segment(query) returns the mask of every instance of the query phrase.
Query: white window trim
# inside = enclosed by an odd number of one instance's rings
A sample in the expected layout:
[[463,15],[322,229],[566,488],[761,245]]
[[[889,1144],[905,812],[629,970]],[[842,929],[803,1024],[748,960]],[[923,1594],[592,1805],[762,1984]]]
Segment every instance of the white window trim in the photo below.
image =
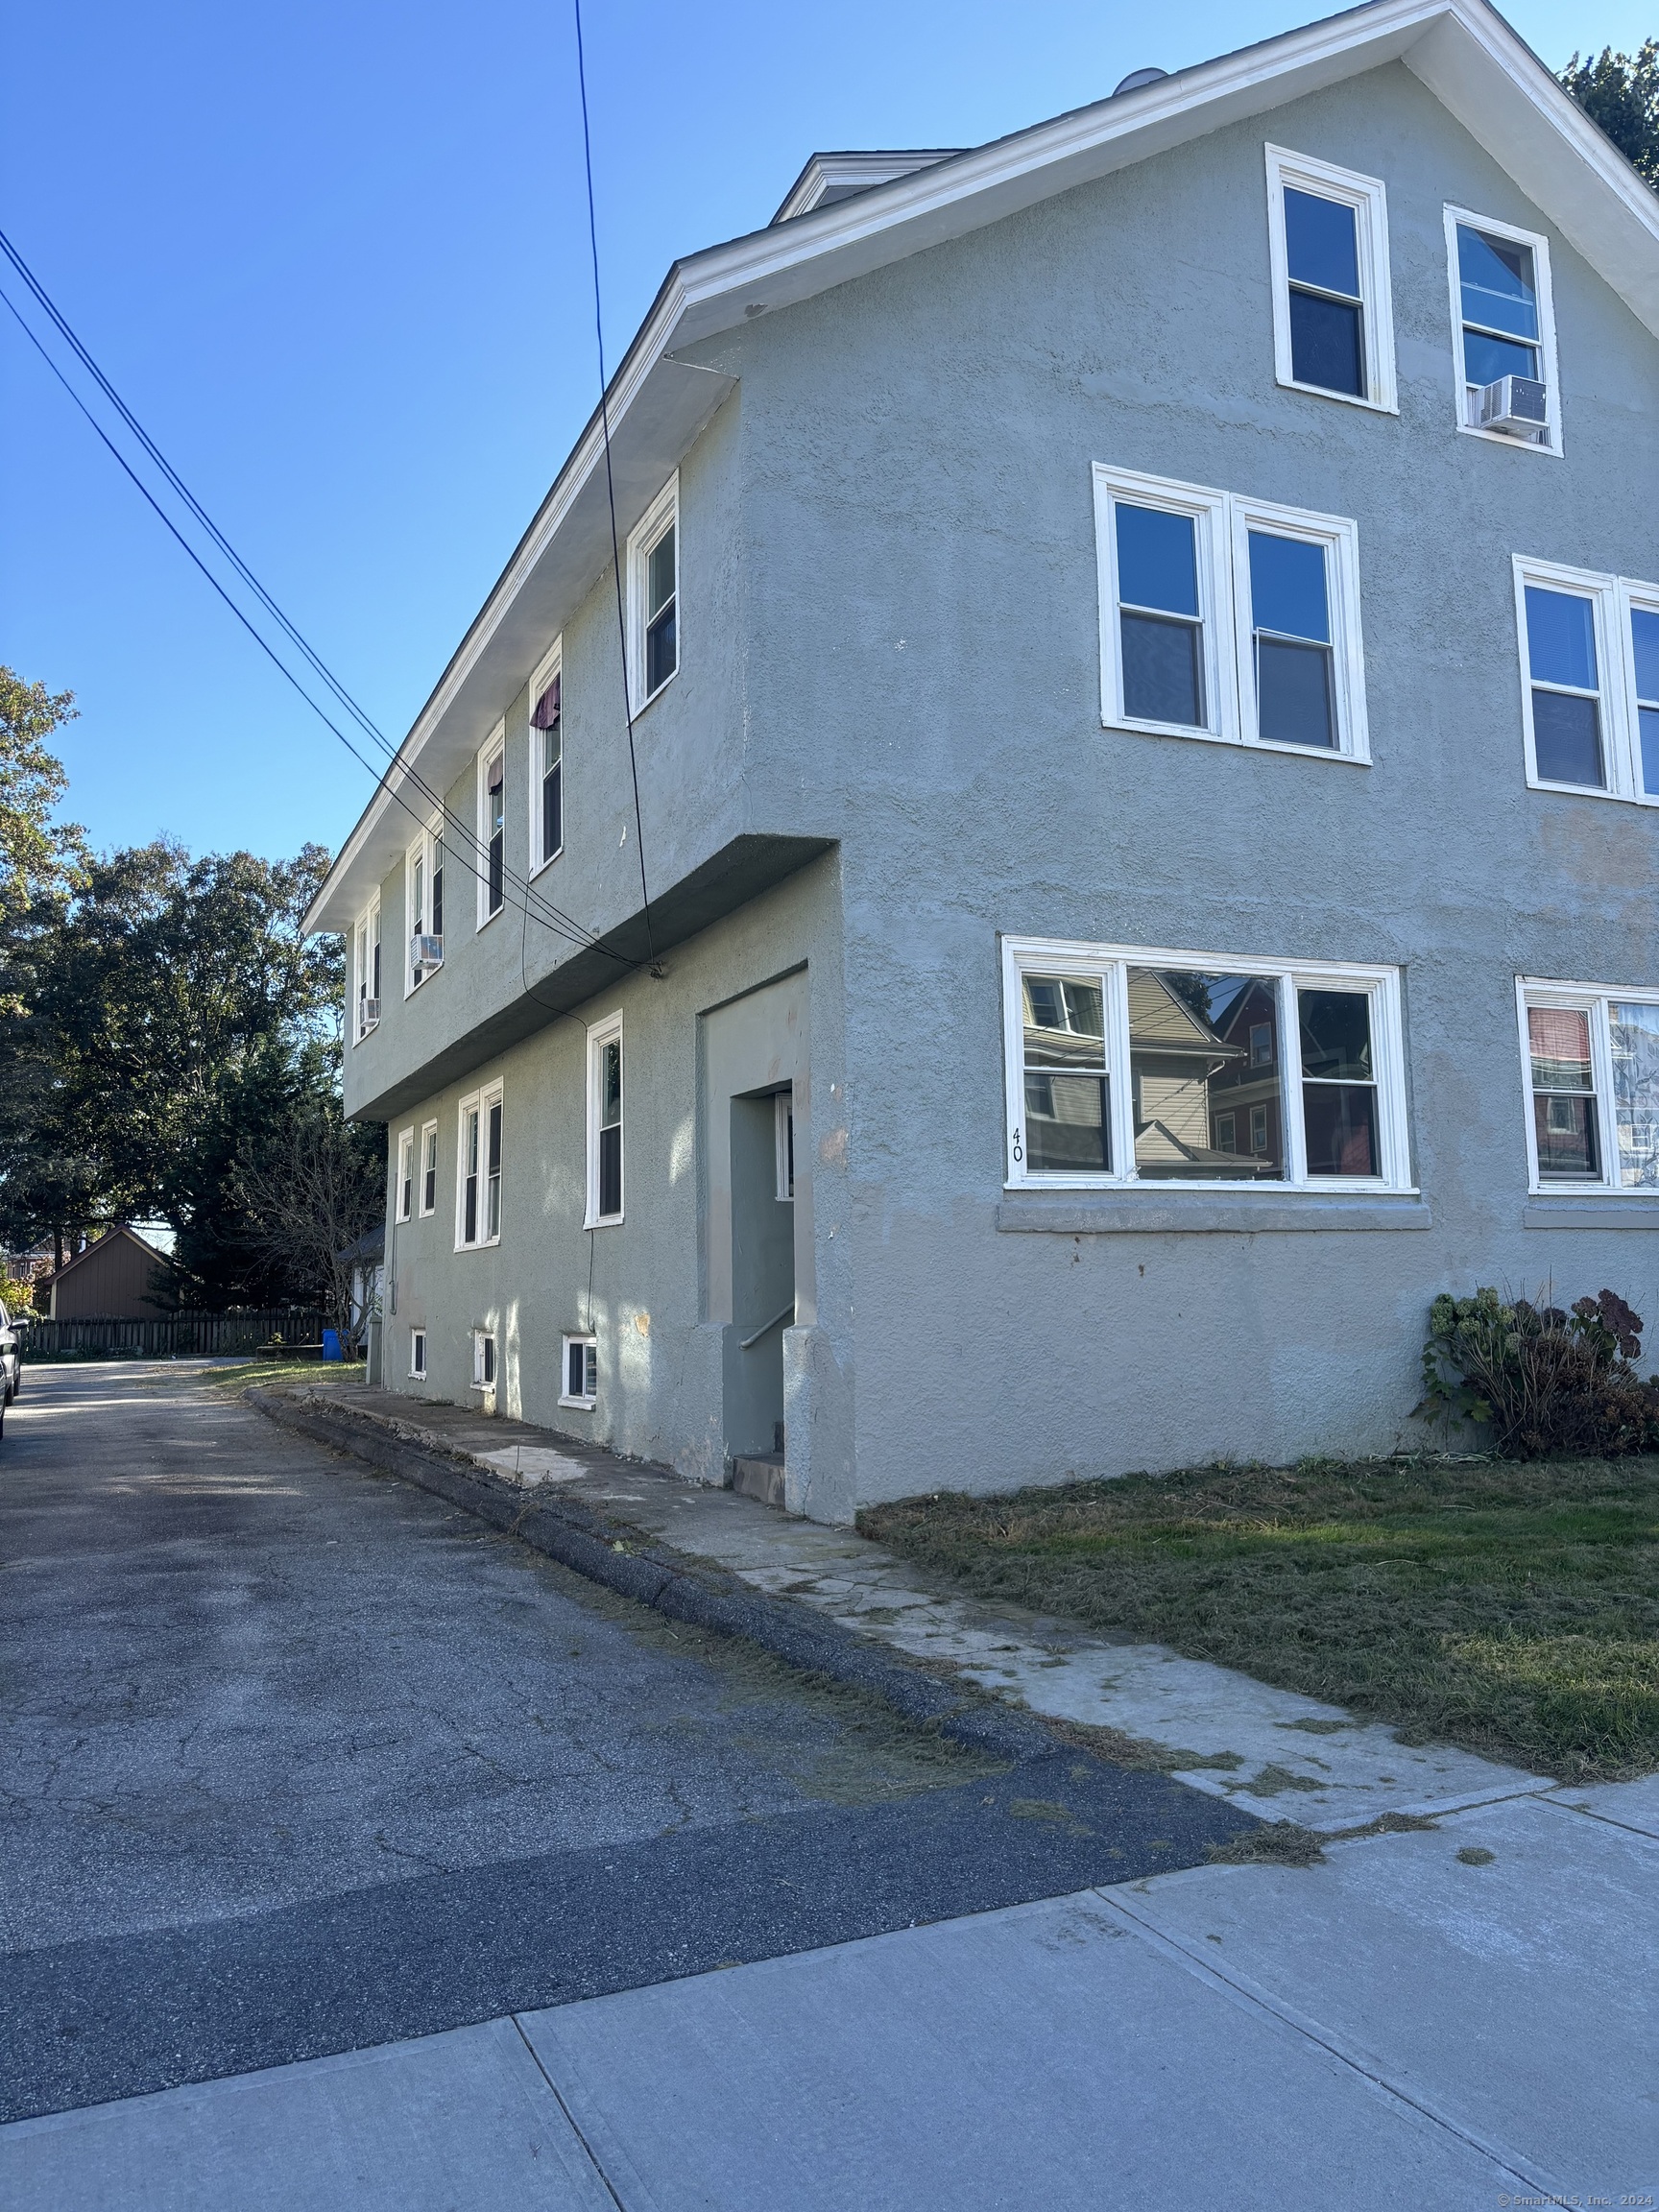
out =
[[[479,1163],[478,1220],[481,1228],[487,1217],[488,1148],[488,1116],[491,1105],[504,1102],[504,1084],[500,1079],[460,1099],[457,1118],[457,1164],[455,1204],[455,1250],[459,1252],[493,1248],[501,1242],[500,1229],[493,1236],[481,1235],[469,1241],[465,1237],[466,1162],[467,1124],[469,1114],[475,1111],[479,1118]],[[503,1181],[505,1174],[505,1130],[503,1114]]]
[[366,999],[374,998],[380,1003],[373,987],[373,949],[380,942],[380,988],[383,993],[385,980],[385,951],[380,937],[381,902],[377,892],[359,918],[353,932],[353,988],[349,1026],[353,1047],[362,1043],[378,1025],[379,1016],[371,1021],[359,1021],[359,1009]]
[[[528,723],[528,715],[533,713],[538,700],[556,675],[562,677],[562,637],[555,642],[532,675],[528,691],[527,733],[529,875],[532,878],[563,854],[564,844],[548,854],[541,851],[541,824],[542,741],[544,733]],[[561,710],[562,798],[564,794],[562,714]],[[565,826],[562,805],[561,829]]]
[[[1455,423],[1461,434],[1508,448],[1563,457],[1561,401],[1548,239],[1541,235],[1447,203],[1444,213],[1451,310]],[[1456,231],[1459,224],[1532,249],[1539,318],[1539,346],[1546,388],[1547,422],[1545,438],[1539,443],[1481,427],[1468,421],[1467,394],[1469,383],[1464,364],[1462,295]]]
[[[1281,386],[1325,399],[1391,414],[1399,413],[1392,310],[1386,193],[1382,181],[1268,143],[1265,148],[1276,379]],[[1293,373],[1284,194],[1286,185],[1355,208],[1366,368],[1366,396],[1342,394],[1298,380]]]
[[421,1327],[410,1331],[410,1358],[409,1376],[411,1380],[424,1381],[427,1377],[427,1331]]
[[[1413,1196],[1407,1124],[1400,970],[1394,967],[1238,956],[1228,953],[1006,937],[1002,940],[1006,1150],[1004,1187],[1008,1190],[1105,1190],[1146,1192],[1162,1202],[1178,1202],[1183,1193],[1227,1193],[1246,1200],[1262,1192],[1276,1198],[1359,1193]],[[1307,988],[1365,989],[1370,995],[1382,1176],[1369,1178],[1309,1175],[1306,1167],[1299,1053],[1280,1050],[1287,1174],[1280,1181],[1142,1179],[1135,1173],[1126,971],[1130,965],[1276,978],[1284,991]],[[1022,974],[1026,970],[1102,982],[1112,1159],[1129,1164],[1125,1170],[1109,1174],[1033,1173],[1016,1154],[1024,1126]],[[1295,1032],[1281,1004],[1280,1038]]]
[[[1659,988],[1570,983],[1555,979],[1518,976],[1516,990],[1529,1193],[1536,1196],[1646,1198],[1654,1204],[1659,1223],[1659,1191],[1622,1184],[1617,1179],[1618,1149],[1609,1009],[1613,1003],[1659,1005]],[[1590,1016],[1591,1046],[1598,1110],[1598,1138],[1603,1174],[1598,1179],[1539,1178],[1527,1007],[1555,1007],[1586,1012]]]
[[586,1192],[585,1229],[619,1225],[625,1218],[627,1194],[626,1153],[627,1094],[628,1083],[627,1052],[624,1045],[622,1103],[623,1209],[614,1214],[599,1214],[600,1149],[599,1135],[601,1048],[611,1041],[623,1039],[623,1015],[619,1010],[588,1029],[587,1076]]
[[[1302,758],[1371,766],[1360,617],[1358,529],[1356,521],[1172,481],[1095,463],[1093,468],[1096,527],[1103,728],[1228,744]],[[1204,624],[1207,728],[1131,717],[1123,711],[1114,503],[1118,498],[1194,518],[1200,617]],[[1262,739],[1257,733],[1248,540],[1253,525],[1324,546],[1336,698],[1337,745],[1328,748]]]
[[562,1336],[561,1351],[561,1374],[562,1391],[557,1403],[562,1407],[590,1410],[596,1406],[596,1393],[576,1395],[568,1391],[568,1361],[571,1348],[576,1345],[596,1350],[596,1338],[592,1334],[570,1333]]
[[[472,1356],[471,1389],[493,1392],[498,1387],[499,1372],[499,1347],[493,1328],[478,1327],[471,1331]],[[485,1376],[485,1348],[487,1344],[491,1347],[490,1363],[493,1371],[489,1378]]]
[[[437,1211],[436,1174],[439,1123],[435,1118],[422,1123],[420,1135],[420,1146],[418,1155],[417,1215],[423,1218],[434,1216]],[[429,1138],[432,1142],[434,1153],[434,1191],[431,1205],[426,1204],[425,1190],[426,1161]]]
[[[1631,613],[1638,609],[1659,612],[1659,586],[1519,555],[1512,557],[1527,783],[1530,788],[1580,798],[1659,805],[1659,796],[1644,790]],[[1599,670],[1605,786],[1598,787],[1542,779],[1537,770],[1526,588],[1529,584],[1592,599]]]
[[[415,1190],[415,1130],[411,1127],[400,1132],[397,1141],[396,1180],[394,1190],[394,1221],[400,1223],[412,1218]],[[405,1190],[410,1203],[405,1204]]]
[[[684,626],[680,586],[681,543],[678,528],[679,478],[675,470],[629,536],[627,546],[629,687],[635,714],[661,695],[679,673],[684,658]],[[653,691],[645,690],[646,564],[649,555],[670,525],[676,529],[675,561],[676,661],[674,668]]]
[[404,862],[404,927],[402,949],[403,995],[407,1000],[430,976],[415,974],[413,962],[414,916],[413,878],[417,858],[422,860],[425,894],[422,903],[428,909],[422,917],[425,926],[419,934],[437,934],[430,929],[433,850],[444,834],[441,816],[421,831],[406,849]]
[[[476,871],[476,927],[480,931],[506,909],[507,836],[506,745],[504,721],[498,722],[476,757],[475,839],[478,857]],[[501,763],[503,810],[503,896],[501,904],[493,910],[488,905],[490,832],[488,819],[489,770],[498,759]]]

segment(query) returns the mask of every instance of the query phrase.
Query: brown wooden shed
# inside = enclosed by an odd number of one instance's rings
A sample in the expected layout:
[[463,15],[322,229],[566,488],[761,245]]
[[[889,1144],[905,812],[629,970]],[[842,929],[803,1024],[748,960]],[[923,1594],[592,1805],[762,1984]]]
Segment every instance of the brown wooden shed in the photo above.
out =
[[159,1310],[155,1295],[155,1285],[162,1254],[126,1224],[116,1224],[48,1279],[50,1319],[59,1320],[87,1317],[154,1319]]

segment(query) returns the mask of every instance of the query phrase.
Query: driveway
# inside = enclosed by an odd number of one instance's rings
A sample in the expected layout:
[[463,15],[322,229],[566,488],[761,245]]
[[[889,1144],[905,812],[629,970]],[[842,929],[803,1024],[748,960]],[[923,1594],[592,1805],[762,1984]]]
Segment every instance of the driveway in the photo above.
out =
[[238,1402],[207,1365],[31,1368],[0,1446],[0,1629],[6,2003],[0,2010],[0,2119],[18,2118],[369,2047],[1198,1863],[1242,1816],[1168,1780],[1057,1756],[1009,1770],[910,1726],[853,1692],[815,1685],[742,1645],[672,1624],[571,1575],[439,1501],[279,1429]]

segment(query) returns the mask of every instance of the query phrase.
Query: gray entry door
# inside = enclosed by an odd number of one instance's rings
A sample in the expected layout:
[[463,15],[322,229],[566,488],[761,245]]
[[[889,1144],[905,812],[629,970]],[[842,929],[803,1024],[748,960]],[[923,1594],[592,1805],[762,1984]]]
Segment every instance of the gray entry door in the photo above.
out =
[[732,1097],[730,1107],[733,1325],[727,1335],[725,1389],[725,1439],[728,1455],[769,1453],[781,1448],[783,1413],[782,1330],[793,1321],[795,1307],[794,1209],[787,1192],[786,1154],[779,1136],[789,1094],[781,1115],[777,1094]]

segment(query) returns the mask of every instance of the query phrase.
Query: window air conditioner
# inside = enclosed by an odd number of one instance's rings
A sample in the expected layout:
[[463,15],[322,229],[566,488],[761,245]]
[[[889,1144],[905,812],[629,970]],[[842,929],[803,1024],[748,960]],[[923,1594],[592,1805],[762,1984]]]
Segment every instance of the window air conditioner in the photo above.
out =
[[1527,437],[1548,429],[1547,391],[1544,383],[1510,374],[1485,386],[1477,393],[1476,420],[1479,427]]
[[377,998],[367,998],[362,1001],[362,1022],[365,1029],[377,1024],[381,1012],[381,1001]]
[[442,936],[421,934],[413,937],[411,943],[411,962],[416,974],[424,974],[442,967],[444,956]]

